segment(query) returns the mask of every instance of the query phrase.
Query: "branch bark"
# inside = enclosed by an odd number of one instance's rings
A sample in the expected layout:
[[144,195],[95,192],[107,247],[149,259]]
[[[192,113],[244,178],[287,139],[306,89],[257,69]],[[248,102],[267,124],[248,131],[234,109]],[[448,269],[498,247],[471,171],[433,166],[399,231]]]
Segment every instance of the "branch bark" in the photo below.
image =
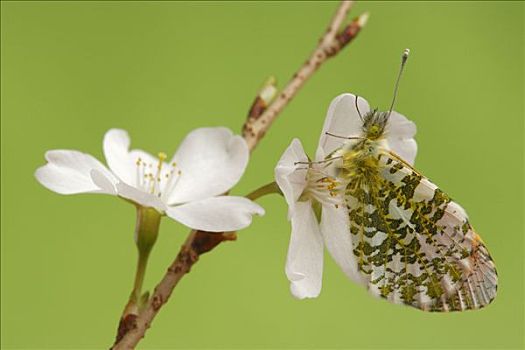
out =
[[[273,122],[284,108],[295,96],[308,80],[327,59],[336,55],[357,36],[361,28],[365,25],[368,18],[368,12],[356,18],[341,30],[340,29],[354,1],[342,1],[332,20],[331,21],[325,34],[319,41],[318,45],[314,51],[297,72],[293,76],[291,80],[275,100],[271,103],[267,109],[263,109],[262,113],[254,115],[250,114],[243,128],[243,136],[249,145],[250,151],[254,149],[270,127]],[[252,108],[255,106],[258,100],[256,99]]]
[[[342,1],[330,23],[326,32],[322,37],[314,51],[281,92],[274,98],[277,91],[271,78],[258,95],[253,103],[243,128],[243,136],[249,147],[252,152],[285,106],[290,102],[300,89],[325,61],[337,54],[356,37],[360,30],[365,24],[368,17],[367,13],[356,18],[342,29],[341,28],[354,1]],[[117,350],[134,348],[144,336],[151,323],[161,308],[168,300],[174,289],[185,274],[189,272],[201,255],[212,250],[222,242],[236,239],[236,233],[209,233],[195,230],[190,233],[175,259],[169,267],[144,308],[136,315],[123,315],[120,321],[118,334],[112,349]]]

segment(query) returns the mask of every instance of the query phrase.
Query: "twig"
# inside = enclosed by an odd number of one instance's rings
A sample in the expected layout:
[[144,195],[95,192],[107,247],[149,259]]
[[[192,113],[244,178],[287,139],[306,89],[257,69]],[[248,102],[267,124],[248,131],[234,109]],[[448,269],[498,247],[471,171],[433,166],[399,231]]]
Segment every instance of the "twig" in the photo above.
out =
[[[270,79],[260,92],[252,105],[246,122],[243,128],[243,136],[252,152],[278,115],[297,93],[304,84],[327,59],[335,55],[356,37],[361,28],[365,25],[368,15],[365,13],[340,30],[353,1],[343,1],[340,5],[330,23],[327,31],[321,39],[315,50],[276,99],[274,99],[276,91],[274,79]],[[222,242],[236,239],[236,233],[209,233],[201,231],[191,231],[177,256],[160,282],[156,287],[149,301],[136,317],[130,319],[122,318],[117,339],[112,349],[133,349],[144,336],[151,323],[162,306],[166,303],[174,289],[183,276],[190,271],[201,255],[213,249]]]
[[[318,45],[315,50],[298,71],[294,74],[293,78],[270,106],[258,115],[252,115],[250,114],[243,128],[243,135],[249,146],[250,150],[253,150],[282,110],[293,98],[305,83],[327,59],[334,56],[338,53],[357,36],[361,28],[365,25],[368,18],[368,12],[356,18],[341,31],[340,28],[347,14],[354,1],[343,1],[334,16],[325,34],[320,40]],[[256,105],[261,98],[257,97],[252,108]]]

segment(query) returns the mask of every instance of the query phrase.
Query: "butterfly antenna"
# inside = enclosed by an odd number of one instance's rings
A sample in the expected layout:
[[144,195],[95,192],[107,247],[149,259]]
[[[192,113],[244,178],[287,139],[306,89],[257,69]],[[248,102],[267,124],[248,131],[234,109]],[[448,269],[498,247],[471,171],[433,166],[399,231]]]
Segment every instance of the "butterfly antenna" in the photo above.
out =
[[355,98],[355,106],[359,116],[362,122],[364,122],[363,118],[358,106],[358,100],[359,96],[356,95]]
[[402,74],[407,60],[410,52],[409,48],[405,49],[402,55],[400,68],[395,85],[394,90],[392,102],[388,113],[388,117],[389,117],[393,109],[396,99],[399,85]]

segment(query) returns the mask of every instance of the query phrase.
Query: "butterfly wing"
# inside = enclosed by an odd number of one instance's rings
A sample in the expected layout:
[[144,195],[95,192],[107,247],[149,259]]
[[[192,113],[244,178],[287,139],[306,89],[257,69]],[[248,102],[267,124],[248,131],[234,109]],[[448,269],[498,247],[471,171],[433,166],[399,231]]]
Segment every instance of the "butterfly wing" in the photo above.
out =
[[396,303],[409,305],[427,311],[459,311],[484,307],[496,297],[497,275],[494,263],[483,242],[473,229],[464,210],[431,182],[394,154],[387,151],[381,151],[376,159],[377,171],[362,172],[359,176],[352,176],[346,188],[345,197],[350,219],[350,233],[352,238],[353,250],[361,277],[371,293]]

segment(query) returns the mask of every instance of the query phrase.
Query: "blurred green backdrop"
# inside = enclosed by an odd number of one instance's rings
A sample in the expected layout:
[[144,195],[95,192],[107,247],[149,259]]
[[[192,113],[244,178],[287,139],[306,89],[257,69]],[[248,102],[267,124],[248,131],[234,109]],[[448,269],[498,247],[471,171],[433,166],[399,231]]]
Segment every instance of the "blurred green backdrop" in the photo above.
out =
[[[133,207],[112,197],[86,195],[65,197],[49,192],[34,181],[33,172],[42,163],[45,150],[57,148],[80,149],[102,158],[101,143],[104,132],[113,126],[128,129],[134,146],[148,150],[173,152],[185,133],[200,126],[224,125],[239,131],[256,91],[268,75],[275,74],[282,86],[311,52],[338,4],[333,2],[250,2],[6,2],[2,2],[2,93],[1,119],[2,289],[2,348],[107,348],[113,340],[118,318],[131,288],[136,256],[132,238],[135,216]],[[313,155],[328,104],[338,94],[351,90],[383,109],[388,107],[401,51],[408,46],[412,51],[396,109],[417,122],[419,149],[416,166],[464,206],[496,261],[500,278],[499,294],[494,303],[482,311],[432,315],[371,298],[365,290],[346,279],[327,255],[322,296],[315,300],[297,301],[289,295],[284,265],[290,231],[284,202],[276,196],[262,199],[267,215],[239,234],[239,239],[205,256],[181,283],[140,346],[144,349],[191,348],[473,348],[521,348],[523,344],[523,195],[524,2],[362,2],[355,5],[351,16],[370,10],[370,21],[357,40],[320,70],[281,116],[253,155],[248,171],[233,193],[242,194],[272,179],[273,167],[292,137],[299,137]],[[159,280],[188,232],[186,228],[164,219],[145,284],[149,289]]]

